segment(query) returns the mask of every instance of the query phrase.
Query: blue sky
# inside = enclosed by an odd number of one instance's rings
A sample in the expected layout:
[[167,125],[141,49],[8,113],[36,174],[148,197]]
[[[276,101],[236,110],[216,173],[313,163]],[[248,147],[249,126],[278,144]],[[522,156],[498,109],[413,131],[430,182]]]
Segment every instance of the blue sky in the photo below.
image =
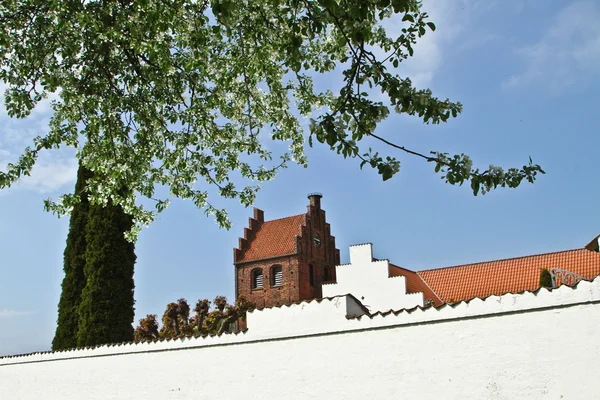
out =
[[[400,73],[411,77],[418,87],[430,87],[436,95],[463,102],[465,112],[456,119],[439,126],[424,125],[416,118],[392,115],[377,132],[395,142],[421,152],[434,150],[469,154],[482,169],[491,163],[506,167],[523,165],[530,156],[548,172],[535,183],[474,197],[468,188],[445,185],[429,163],[399,153],[401,172],[391,180],[383,183],[374,170],[360,170],[356,160],[345,160],[321,145],[308,150],[309,169],[293,166],[281,172],[275,180],[264,184],[255,205],[265,211],[266,220],[305,212],[309,192],[319,192],[344,262],[348,261],[348,245],[372,241],[376,257],[416,270],[582,247],[600,232],[598,221],[597,155],[600,143],[596,121],[600,81],[600,4],[595,0],[557,1],[425,0],[425,9],[439,28],[417,45],[415,57],[400,67]],[[69,220],[43,212],[43,199],[72,191],[77,166],[72,150],[44,154],[30,177],[0,194],[0,355],[48,350],[54,333],[62,278],[62,259]],[[227,207],[234,225],[230,231],[223,230],[188,202],[174,201],[152,226],[142,231],[136,247],[136,321],[148,313],[162,314],[167,303],[184,296],[191,302],[221,294],[233,300],[232,250],[253,211],[227,201],[219,204]],[[0,108],[0,169],[16,157],[32,136],[45,129],[50,114],[44,105],[25,121],[13,121]]]

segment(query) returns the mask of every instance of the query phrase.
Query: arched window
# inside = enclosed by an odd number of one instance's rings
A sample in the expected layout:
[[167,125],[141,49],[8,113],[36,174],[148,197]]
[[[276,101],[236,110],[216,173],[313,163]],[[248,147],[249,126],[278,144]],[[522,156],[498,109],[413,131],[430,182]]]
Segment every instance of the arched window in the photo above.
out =
[[258,268],[252,271],[252,289],[262,289],[263,287],[263,273],[262,269]]
[[324,267],[323,276],[323,281],[325,282],[329,281],[329,270],[327,266]]
[[276,265],[271,268],[271,286],[282,286],[282,266],[278,265]]
[[309,264],[309,282],[310,286],[314,286],[314,266],[311,264]]

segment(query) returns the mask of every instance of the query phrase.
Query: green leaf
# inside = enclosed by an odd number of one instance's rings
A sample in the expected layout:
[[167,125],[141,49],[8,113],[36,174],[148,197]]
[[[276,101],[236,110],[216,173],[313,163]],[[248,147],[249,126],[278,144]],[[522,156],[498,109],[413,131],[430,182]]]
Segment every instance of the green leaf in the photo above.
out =
[[412,15],[408,13],[407,13],[403,16],[402,21],[404,22],[408,21],[414,23],[414,19]]
[[479,181],[475,178],[473,178],[471,182],[471,187],[474,195],[477,196],[478,192],[479,192],[480,186]]

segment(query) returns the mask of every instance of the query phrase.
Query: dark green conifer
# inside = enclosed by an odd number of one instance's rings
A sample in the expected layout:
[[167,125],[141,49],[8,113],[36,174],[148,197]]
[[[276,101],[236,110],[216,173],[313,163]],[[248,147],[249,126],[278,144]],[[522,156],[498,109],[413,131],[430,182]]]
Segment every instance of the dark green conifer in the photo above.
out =
[[109,204],[105,207],[90,205],[86,230],[87,249],[85,254],[86,260],[84,271],[86,284],[82,291],[79,312],[77,343],[78,347],[121,342],[133,340],[134,296],[134,266],[136,258],[133,244],[125,240],[124,235],[132,226],[132,218],[123,212],[120,206]]
[[542,287],[546,287],[550,288],[553,287],[552,278],[550,271],[547,269],[541,269],[540,272],[540,286]]
[[89,205],[87,196],[84,192],[86,182],[91,176],[91,171],[80,165],[78,171],[75,192],[80,196],[80,201],[73,209],[71,213],[69,229],[66,246],[64,253],[64,267],[65,276],[62,283],[62,290],[58,307],[58,314],[57,327],[52,344],[52,350],[58,350],[77,347],[78,311],[81,299],[81,293],[85,285],[84,268],[85,264],[86,240],[85,230]]

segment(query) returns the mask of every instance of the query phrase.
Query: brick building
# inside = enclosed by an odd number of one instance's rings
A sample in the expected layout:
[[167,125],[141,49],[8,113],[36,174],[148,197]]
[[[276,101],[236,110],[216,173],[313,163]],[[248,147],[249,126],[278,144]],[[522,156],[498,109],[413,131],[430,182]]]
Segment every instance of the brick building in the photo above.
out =
[[[271,307],[335,295],[364,293],[363,299],[370,299],[376,303],[376,298],[387,299],[381,304],[394,303],[392,299],[408,307],[445,304],[508,293],[518,293],[537,290],[540,286],[540,272],[544,269],[552,273],[552,286],[557,287],[564,283],[571,285],[582,279],[591,280],[600,274],[599,237],[595,238],[583,248],[427,270],[413,271],[373,257],[371,245],[360,255],[355,255],[360,261],[354,265],[340,265],[340,254],[326,219],[325,211],[321,209],[321,194],[310,194],[306,213],[269,221],[264,221],[264,211],[256,209],[234,253],[236,288],[236,298],[242,295],[255,303],[258,308]],[[404,284],[391,283],[394,277],[404,279]],[[350,256],[361,249],[351,247]]]
[[236,298],[243,295],[256,304],[259,308],[275,306],[322,297],[322,283],[336,283],[335,266],[340,264],[340,256],[326,219],[325,211],[321,209],[321,194],[312,194],[308,196],[309,202],[306,213],[269,221],[264,221],[264,211],[254,208],[254,217],[249,219],[249,227],[244,229],[244,237],[239,239],[239,247],[234,250],[234,259],[236,283]]

